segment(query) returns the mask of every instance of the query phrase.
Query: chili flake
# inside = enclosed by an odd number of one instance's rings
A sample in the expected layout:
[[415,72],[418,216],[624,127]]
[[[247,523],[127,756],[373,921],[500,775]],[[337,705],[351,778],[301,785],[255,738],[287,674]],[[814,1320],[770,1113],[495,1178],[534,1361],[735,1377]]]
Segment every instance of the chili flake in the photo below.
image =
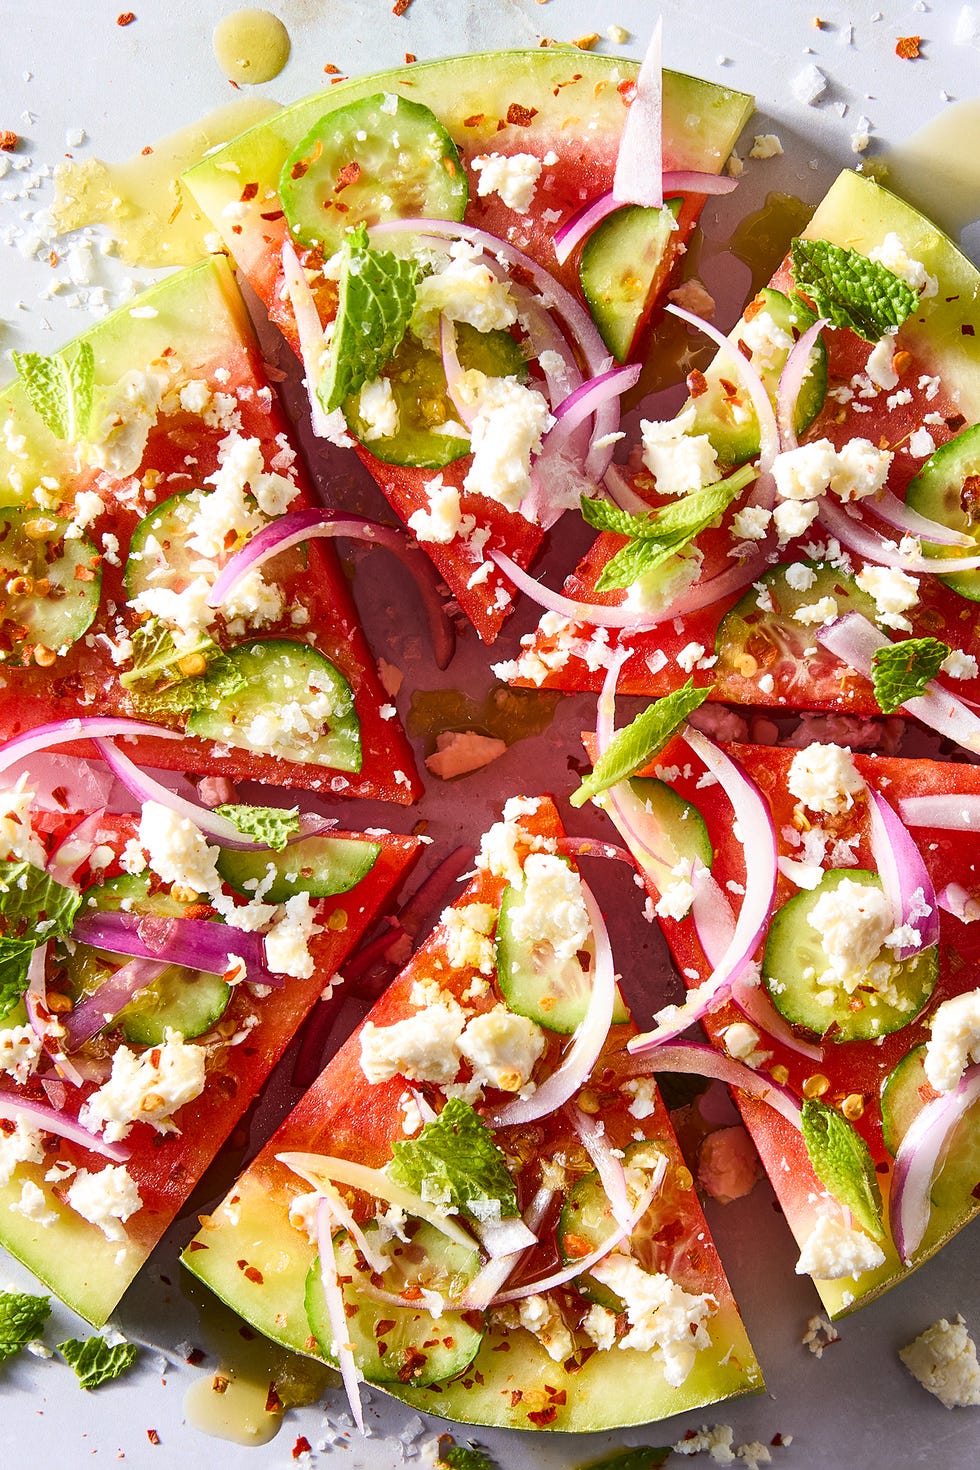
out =
[[899,37],[896,42],[895,53],[900,59],[919,59],[921,55],[920,47],[922,38],[917,35],[904,37]]

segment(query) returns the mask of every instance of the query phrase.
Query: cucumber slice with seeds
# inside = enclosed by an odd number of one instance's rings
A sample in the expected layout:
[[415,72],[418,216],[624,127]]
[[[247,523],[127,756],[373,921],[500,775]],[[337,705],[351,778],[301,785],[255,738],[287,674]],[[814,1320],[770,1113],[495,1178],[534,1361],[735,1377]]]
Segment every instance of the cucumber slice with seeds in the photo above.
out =
[[[980,425],[973,425],[940,447],[928,458],[907,488],[906,502],[912,509],[950,528],[973,536],[980,552]],[[976,601],[980,600],[980,571],[966,571],[941,577],[947,585],[964,597]],[[923,552],[939,562],[945,557],[957,557],[973,553],[961,547],[945,547],[923,541]]]
[[[372,1275],[345,1231],[335,1236],[335,1249],[346,1315],[346,1325],[358,1369],[369,1383],[406,1383],[421,1387],[451,1379],[463,1371],[475,1357],[483,1337],[483,1317],[477,1312],[461,1314],[448,1311],[437,1317],[418,1306],[401,1307],[374,1300],[370,1295]],[[383,1277],[384,1290],[395,1293],[422,1288],[446,1296],[459,1295],[480,1268],[479,1252],[466,1250],[423,1221],[407,1243],[395,1240],[387,1249],[393,1261]],[[326,1308],[319,1258],[311,1266],[306,1285],[306,1309],[310,1327],[324,1356],[336,1362],[333,1346],[334,1335]]]
[[582,251],[579,274],[583,292],[603,341],[619,363],[625,362],[646,315],[647,303],[663,269],[664,258],[682,202],[672,198],[659,210],[636,206],[625,206],[603,220],[587,239]]
[[227,658],[245,681],[245,686],[237,692],[208,702],[205,689],[201,704],[188,719],[187,734],[297,762],[318,764],[352,772],[359,771],[361,763],[360,727],[349,682],[326,657],[304,643],[274,639],[239,645],[227,650]]
[[326,258],[340,248],[345,230],[362,221],[370,225],[393,218],[424,217],[462,220],[469,196],[466,172],[451,136],[428,107],[391,93],[376,93],[327,112],[285,159],[279,179],[279,196],[291,234],[305,245],[320,246]]
[[829,870],[813,890],[800,892],[782,905],[771,922],[762,963],[762,978],[776,1008],[789,1021],[817,1037],[828,1036],[836,1042],[873,1039],[897,1031],[914,1019],[927,1004],[938,978],[938,948],[934,946],[900,962],[890,960],[886,950],[876,959],[888,967],[878,981],[868,975],[850,994],[841,986],[821,980],[830,967],[818,930],[808,920],[818,901],[845,881],[881,889],[881,881],[876,873],[855,868]]
[[[556,1239],[563,1264],[567,1265],[599,1248],[617,1228],[612,1208],[597,1171],[593,1170],[576,1181],[570,1190],[560,1212],[556,1230]],[[671,1220],[671,1209],[664,1201],[670,1194],[672,1187],[669,1173],[663,1189],[630,1235],[630,1252],[645,1270],[664,1269],[657,1252],[657,1234]],[[619,1296],[587,1272],[575,1278],[575,1286],[587,1299],[618,1313],[625,1309]],[[631,1143],[625,1151],[624,1164],[626,1168],[654,1168],[662,1151],[655,1142],[642,1140]]]
[[304,892],[317,899],[349,891],[371,870],[381,851],[380,843],[328,836],[312,836],[295,842],[280,852],[221,848],[216,868],[224,881],[237,892],[248,898],[255,896],[257,884],[264,884],[271,866],[276,873],[270,885],[264,888],[263,899],[269,903],[282,903],[296,893]]
[[[980,1179],[980,1103],[975,1102],[963,1115],[949,1138],[940,1169],[933,1179],[930,1196],[933,1207],[939,1212],[958,1212],[975,1201]],[[895,1156],[908,1128],[925,1104],[937,1096],[929,1084],[924,1071],[926,1045],[922,1044],[912,1049],[894,1068],[882,1085],[881,1108],[884,1142],[890,1153]]]
[[[191,584],[200,573],[200,563],[210,561],[186,545],[187,537],[206,491],[193,490],[176,494],[161,502],[140,521],[133,532],[124,574],[127,596],[131,600],[147,590],[165,588],[179,592]],[[244,538],[232,535],[222,557],[212,564],[216,570],[241,547]],[[258,516],[256,529],[261,525],[263,518]]]
[[0,587],[4,588],[0,626],[0,660],[15,664],[30,664],[35,648],[56,652],[70,646],[89,628],[98,611],[101,594],[101,557],[94,543],[84,534],[65,539],[71,522],[34,509],[9,507],[0,509]]

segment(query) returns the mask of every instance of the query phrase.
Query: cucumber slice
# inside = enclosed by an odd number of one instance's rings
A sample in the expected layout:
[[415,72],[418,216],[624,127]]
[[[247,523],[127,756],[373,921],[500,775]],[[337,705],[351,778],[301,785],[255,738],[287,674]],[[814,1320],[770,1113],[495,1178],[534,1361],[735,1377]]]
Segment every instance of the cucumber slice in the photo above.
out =
[[912,1121],[926,1103],[937,1095],[928,1082],[924,1068],[926,1046],[924,1043],[910,1050],[884,1079],[881,1090],[881,1110],[883,1138],[889,1153],[894,1157]]
[[[223,1015],[231,996],[231,988],[219,977],[180,966],[168,966],[151,985],[142,990],[112,1021],[113,1029],[118,1026],[127,1042],[148,1047],[164,1043],[168,1029],[178,1031],[186,1040],[207,1033]],[[163,917],[181,917],[187,908],[164,889],[151,893],[149,874],[123,874],[85,891],[85,905],[106,911],[127,911]],[[78,944],[69,960],[69,974],[73,995],[91,994],[105,978],[121,964],[119,957]]]
[[0,624],[0,660],[21,666],[31,664],[35,648],[58,652],[70,646],[89,628],[97,613],[101,595],[101,557],[94,543],[84,534],[66,540],[69,521],[32,509],[8,507],[0,509],[0,584],[4,589],[2,620]]
[[[931,1202],[937,1212],[960,1212],[966,1204],[974,1208],[980,1176],[980,1103],[974,1103],[964,1114],[950,1136],[939,1172],[935,1176],[930,1193]],[[926,1079],[924,1068],[926,1045],[921,1044],[908,1053],[894,1068],[882,1084],[881,1107],[884,1141],[890,1153],[895,1156],[909,1126],[926,1102],[937,1096]]]
[[[481,1314],[445,1312],[437,1318],[423,1309],[376,1301],[370,1296],[371,1273],[345,1231],[334,1238],[349,1337],[359,1371],[369,1383],[407,1383],[420,1387],[454,1378],[470,1364],[479,1349],[484,1330]],[[475,1275],[480,1265],[479,1253],[462,1248],[422,1221],[407,1244],[396,1240],[388,1249],[393,1264],[384,1274],[384,1289],[393,1293],[420,1287],[445,1295],[458,1294]],[[306,1307],[309,1325],[324,1356],[335,1363],[333,1348],[334,1335],[326,1308],[319,1258],[314,1259],[306,1283]]]
[[[563,1265],[571,1265],[574,1260],[599,1248],[616,1228],[612,1208],[597,1171],[593,1170],[578,1180],[571,1188],[560,1212],[556,1230],[556,1238]],[[650,1271],[664,1269],[655,1243],[658,1232],[671,1216],[662,1196],[670,1191],[669,1173],[664,1188],[635,1227],[629,1239],[630,1252],[643,1268]],[[588,1299],[618,1313],[626,1309],[620,1297],[589,1273],[584,1273],[573,1281],[577,1289]],[[655,1142],[641,1140],[630,1144],[625,1151],[624,1164],[626,1168],[654,1168],[662,1151]]]
[[[728,361],[716,359],[706,371],[707,390],[694,400],[695,420],[691,434],[707,434],[720,459],[730,465],[742,464],[758,454],[760,447],[758,424],[751,401],[735,368]],[[798,396],[794,416],[796,434],[802,434],[817,415],[825,399],[827,386],[827,362],[824,344],[819,340],[811,357],[812,366]],[[759,311],[767,312],[779,328],[795,340],[817,319],[802,302],[790,299],[781,292],[767,287],[758,293]],[[765,354],[765,362],[754,359],[771,400],[775,403],[778,380],[791,348],[775,348]],[[729,335],[737,344],[744,321]]]
[[[828,1036],[836,1042],[874,1039],[902,1028],[917,1016],[929,1000],[938,978],[938,947],[933,946],[906,961],[888,963],[887,984],[899,994],[896,1001],[885,1000],[870,979],[849,995],[841,988],[822,984],[820,978],[828,970],[828,961],[817,929],[807,921],[818,900],[845,880],[881,889],[881,881],[876,873],[859,869],[828,870],[815,889],[798,893],[779,909],[771,922],[762,962],[762,977],[774,1005],[787,1020],[817,1037]],[[833,995],[827,1003],[819,997]]]
[[[691,869],[697,861],[709,870],[713,864],[714,852],[705,821],[697,807],[661,779],[636,777],[630,780],[631,789],[656,821],[660,831],[659,854],[670,869],[681,864]],[[670,889],[666,881],[661,893]]]
[[453,139],[428,107],[391,93],[376,93],[327,112],[285,159],[279,179],[279,195],[292,236],[306,245],[319,245],[326,257],[340,248],[346,228],[363,221],[370,225],[393,218],[428,217],[462,220],[469,196],[466,173]]
[[[153,587],[182,591],[200,574],[201,554],[188,548],[186,542],[191,523],[199,510],[205,492],[193,490],[176,494],[161,502],[141,520],[133,531],[124,576],[127,595],[130,600]],[[237,537],[214,564],[215,572],[241,547],[245,538]],[[264,519],[257,515],[256,526]]]
[[625,363],[646,315],[647,304],[663,270],[665,253],[683,201],[679,198],[666,201],[661,210],[626,205],[603,220],[588,238],[582,250],[579,273],[583,293],[603,341],[618,362]]
[[[398,430],[394,435],[367,439],[368,426],[358,413],[359,395],[352,395],[342,406],[349,429],[377,458],[388,464],[438,469],[471,452],[469,438],[435,433],[434,429],[457,418],[457,412],[448,395],[440,354],[422,345],[412,336],[407,334],[384,371],[398,409]],[[457,353],[461,366],[495,377],[512,376],[525,379],[527,364],[519,343],[505,331],[480,332],[467,323],[456,324]]]
[[[755,682],[763,675],[772,674],[777,695],[790,700],[797,691],[803,697],[811,695],[815,683],[825,682],[835,695],[840,691],[841,662],[817,646],[814,627],[796,620],[795,613],[828,597],[835,601],[839,615],[856,610],[874,622],[878,613],[873,599],[861,590],[851,576],[828,564],[810,561],[776,565],[761,578],[761,589],[754,585],[719,622],[714,649],[719,659],[714,670],[718,677],[740,677]],[[788,573],[798,580],[800,566],[815,574],[812,583],[803,590],[789,584]],[[760,592],[768,593],[769,608],[760,607]]]
[[296,762],[320,764],[344,771],[359,772],[361,761],[360,728],[350,684],[328,659],[305,643],[272,639],[239,645],[227,650],[227,658],[246,683],[238,692],[217,698],[194,711],[187,721],[187,734]]
[[[581,954],[588,957],[584,965],[577,955],[565,960],[558,960],[554,947],[546,940],[537,943],[514,933],[515,916],[523,912],[527,901],[524,888],[508,885],[502,897],[496,933],[496,957],[498,985],[510,1009],[559,1034],[572,1034],[583,1019],[592,993],[590,970],[594,960],[594,940],[589,936]],[[629,1022],[630,1014],[617,987],[612,1024]]]
[[315,898],[344,893],[354,887],[373,867],[381,850],[380,844],[368,841],[326,836],[312,836],[293,843],[280,852],[270,850],[256,851],[222,848],[217,863],[218,872],[229,886],[245,897],[254,897],[257,885],[266,879],[271,864],[276,875],[264,892],[264,902],[281,904],[296,893],[304,892]]
[[[973,536],[980,551],[980,425],[973,425],[940,447],[928,458],[907,488],[906,501],[909,506],[927,517],[953,529]],[[949,574],[941,579],[952,589],[968,599],[980,601],[980,570]],[[923,552],[937,560],[969,554],[959,547],[945,547],[923,541]]]

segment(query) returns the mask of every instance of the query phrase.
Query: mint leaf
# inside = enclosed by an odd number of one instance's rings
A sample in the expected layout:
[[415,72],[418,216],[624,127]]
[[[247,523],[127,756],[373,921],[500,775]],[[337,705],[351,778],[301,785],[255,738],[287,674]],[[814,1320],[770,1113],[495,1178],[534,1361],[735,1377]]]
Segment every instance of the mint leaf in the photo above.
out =
[[4,1015],[26,989],[30,961],[34,948],[50,939],[64,937],[70,932],[81,898],[80,894],[58,883],[42,870],[26,861],[0,861],[0,1016]]
[[664,1465],[671,1453],[671,1447],[638,1446],[613,1453],[579,1468],[579,1470],[657,1470]]
[[24,1293],[4,1292],[0,1294],[0,1362],[16,1354],[28,1343],[38,1338],[51,1310],[48,1298]]
[[680,537],[662,541],[647,539],[632,539],[609,559],[596,582],[596,591],[600,592],[630,587],[663,564],[688,544],[689,537]]
[[285,809],[239,804],[223,804],[214,808],[215,812],[231,821],[243,835],[251,836],[279,852],[286,847],[289,837],[298,832],[300,827],[298,808]]
[[949,645],[933,637],[921,637],[885,644],[874,653],[871,666],[871,676],[876,699],[883,713],[892,714],[908,700],[923,694],[927,685],[938,673],[943,662],[952,651]]
[[326,411],[331,413],[366,382],[375,379],[402,341],[415,305],[418,264],[413,260],[401,259],[392,253],[370,249],[366,226],[362,223],[346,234],[339,286],[339,302],[326,367],[316,390]]
[[86,1340],[69,1339],[58,1345],[58,1350],[76,1373],[81,1389],[92,1390],[117,1378],[132,1365],[139,1351],[135,1345],[123,1342],[110,1346],[106,1339],[96,1335]]
[[[186,713],[207,705],[212,701],[239,692],[247,682],[234,663],[207,634],[202,633],[193,645],[178,647],[171,630],[157,618],[135,628],[132,634],[132,668],[120,674],[120,682],[128,690],[135,710],[143,714],[164,713],[177,714]],[[199,673],[186,673],[202,659],[205,667]]]
[[650,534],[649,530],[654,512],[634,515],[624,510],[609,500],[582,495],[580,501],[581,514],[587,523],[601,531],[628,536],[632,538],[642,538]]
[[630,724],[617,731],[606,752],[597,762],[592,772],[569,798],[571,806],[581,807],[587,800],[632,775],[663,749],[675,732],[705,700],[710,692],[710,686],[695,688],[690,678],[685,685],[651,704]]
[[441,1455],[441,1462],[450,1467],[450,1470],[496,1470],[497,1462],[493,1460],[487,1452],[475,1446],[468,1447],[457,1445],[453,1445]]
[[94,398],[94,356],[91,343],[85,341],[78,343],[73,354],[59,353],[49,357],[33,352],[12,354],[13,362],[33,407],[48,428],[57,438],[73,443],[85,437],[89,430]]
[[499,1200],[502,1218],[517,1213],[517,1199],[514,1185],[503,1154],[494,1141],[490,1130],[471,1105],[458,1098],[450,1098],[437,1119],[426,1124],[416,1138],[395,1142],[388,1171],[393,1180],[419,1193],[425,1200],[447,1205],[453,1210],[474,1213],[469,1206],[489,1200]]
[[792,266],[796,290],[813,300],[817,315],[827,317],[832,325],[850,329],[869,342],[877,342],[891,329],[897,329],[911,313],[918,301],[917,293],[904,281],[884,266],[851,249],[846,249],[827,241],[796,238],[791,245]]
[[814,1172],[831,1194],[852,1213],[862,1227],[879,1241],[885,1236],[881,1219],[882,1203],[875,1167],[866,1144],[848,1120],[834,1108],[816,1099],[809,1099],[803,1103],[801,1124],[803,1137]]

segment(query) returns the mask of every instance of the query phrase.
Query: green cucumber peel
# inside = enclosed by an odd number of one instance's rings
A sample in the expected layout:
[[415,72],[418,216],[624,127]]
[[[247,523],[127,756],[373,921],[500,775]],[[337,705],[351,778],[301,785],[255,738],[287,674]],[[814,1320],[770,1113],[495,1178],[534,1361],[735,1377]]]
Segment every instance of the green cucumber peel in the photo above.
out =
[[325,370],[316,390],[327,413],[339,408],[350,395],[359,391],[365,383],[374,380],[394,354],[403,339],[415,307],[418,264],[413,260],[402,259],[390,252],[373,250],[369,245],[367,228],[363,223],[348,232],[344,244],[339,289],[339,302]]
[[138,1349],[133,1343],[119,1342],[111,1345],[105,1338],[96,1335],[86,1339],[68,1339],[58,1345],[58,1351],[75,1372],[81,1389],[92,1390],[117,1378],[133,1364],[138,1354]]
[[797,238],[791,243],[791,258],[796,292],[812,300],[818,316],[826,317],[833,326],[848,328],[867,341],[876,343],[887,333],[898,329],[915,308],[919,296],[907,283],[885,266],[852,249],[843,248],[828,241]]
[[45,356],[36,352],[12,353],[12,360],[32,406],[47,427],[58,439],[72,443],[85,438],[89,431],[94,403],[94,355],[91,343],[84,341],[78,343],[71,356],[66,352]]
[[591,773],[568,799],[573,807],[582,807],[585,802],[633,775],[659,753],[688,718],[708,697],[712,686],[694,687],[692,678],[685,685],[651,704],[628,725],[617,731],[604,755],[597,761]]
[[57,882],[41,869],[26,861],[6,860],[0,863],[0,966],[0,1016],[5,1015],[27,988],[30,962],[35,948],[51,939],[62,938],[70,933],[82,896]]
[[836,1109],[815,1098],[803,1102],[801,1121],[802,1134],[814,1173],[836,1200],[848,1209],[861,1226],[878,1241],[883,1240],[882,1201],[874,1164],[867,1146],[852,1124]]
[[300,830],[300,820],[298,808],[286,809],[240,804],[221,804],[214,809],[216,814],[226,818],[244,835],[253,837],[276,851],[282,851],[287,845],[289,838]]
[[939,672],[942,664],[952,651],[949,645],[933,637],[920,637],[884,644],[872,655],[871,676],[876,699],[883,713],[892,714],[909,700],[923,694],[928,684]]
[[470,1206],[499,1201],[501,1219],[518,1213],[516,1191],[503,1153],[494,1141],[490,1130],[471,1105],[458,1098],[450,1098],[437,1118],[426,1124],[415,1138],[393,1143],[393,1158],[386,1171],[395,1182],[414,1191],[427,1201],[481,1218]]
[[38,1338],[51,1311],[49,1298],[25,1293],[3,1291],[0,1295],[0,1363],[17,1354],[29,1343]]

